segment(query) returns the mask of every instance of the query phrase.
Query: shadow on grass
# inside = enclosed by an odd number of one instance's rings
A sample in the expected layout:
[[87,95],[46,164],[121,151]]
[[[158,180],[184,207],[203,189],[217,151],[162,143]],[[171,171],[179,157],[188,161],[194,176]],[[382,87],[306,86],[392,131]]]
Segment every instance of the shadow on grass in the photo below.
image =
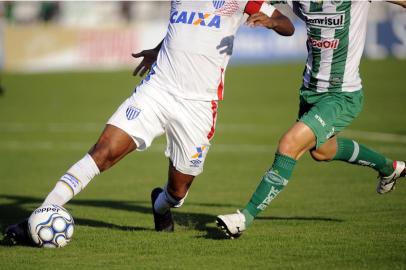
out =
[[[8,225],[18,222],[28,217],[34,209],[27,209],[27,205],[40,205],[44,199],[35,197],[12,195],[0,195],[0,198],[9,200],[10,202],[0,205],[0,232],[4,232],[4,231]],[[71,206],[78,206],[95,207],[107,209],[118,210],[147,214],[151,214],[150,202],[142,201],[126,201],[104,200],[74,200],[69,203],[68,208]],[[207,224],[213,224],[215,219],[215,215],[211,215],[199,213],[188,213],[176,212],[174,215],[175,223],[180,226],[183,226],[200,231],[205,231],[219,239],[221,234],[214,228],[209,228]],[[112,223],[108,223],[100,220],[94,220],[78,216],[74,216],[75,224],[82,226],[86,226],[100,228],[106,228],[125,231],[153,231],[153,225],[151,221],[151,228],[129,226],[124,226]],[[205,203],[201,204],[191,203],[188,205],[196,205],[206,207],[233,207],[234,205],[209,204]]]
[[291,217],[257,217],[256,220],[278,220],[287,221],[291,220],[298,221],[314,221],[333,222],[342,222],[345,220],[332,218],[324,217],[305,217],[297,216],[293,216]]
[[[18,222],[28,217],[33,209],[29,210],[23,205],[40,205],[44,199],[34,197],[11,195],[0,195],[0,198],[9,200],[11,202],[0,205],[0,231],[3,232],[8,225]],[[206,233],[202,236],[198,236],[198,238],[221,240],[225,239],[224,234],[214,226],[216,215],[201,213],[188,213],[175,211],[174,218],[177,225],[182,226]],[[95,207],[107,209],[119,210],[147,214],[151,214],[150,202],[142,201],[126,201],[104,200],[74,200],[69,202],[69,206],[76,206]],[[100,228],[107,228],[115,230],[130,231],[153,231],[153,223],[150,228],[131,226],[124,226],[99,220],[94,220],[78,216],[74,217],[76,225]],[[256,219],[261,220],[308,221],[337,222],[341,222],[344,220],[324,217],[297,217],[259,217]],[[238,208],[237,206],[228,204],[190,203],[188,205],[193,205],[207,207],[231,207]]]

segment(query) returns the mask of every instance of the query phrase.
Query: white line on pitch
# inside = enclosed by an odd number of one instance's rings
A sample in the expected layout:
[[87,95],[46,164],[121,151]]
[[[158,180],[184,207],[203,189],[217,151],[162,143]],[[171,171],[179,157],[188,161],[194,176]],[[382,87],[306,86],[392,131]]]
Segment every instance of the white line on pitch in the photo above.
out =
[[[38,132],[61,133],[90,133],[101,132],[104,127],[104,123],[91,122],[77,123],[33,123],[11,122],[0,122],[0,133],[19,133]],[[354,137],[357,139],[364,139],[369,141],[399,143],[406,144],[406,135],[402,134],[385,133],[347,129],[343,132],[343,136]],[[223,124],[219,123],[217,127],[218,132],[222,132],[226,133],[228,132],[251,133],[256,130],[256,131],[274,135],[276,133],[272,129],[272,122],[268,125],[250,124]]]
[[[92,143],[78,142],[62,142],[40,141],[36,141],[26,142],[14,140],[7,141],[5,140],[0,141],[0,150],[19,151],[81,151],[85,152],[91,147]],[[218,144],[214,143],[211,147],[211,152],[216,153],[232,153],[236,154],[240,153],[249,154],[268,154],[272,155],[276,149],[276,145],[254,144]],[[379,146],[373,148],[376,150],[385,153],[402,154],[406,154],[406,148],[397,146]],[[157,143],[152,145],[147,151],[150,152],[162,152],[166,149],[164,144]]]

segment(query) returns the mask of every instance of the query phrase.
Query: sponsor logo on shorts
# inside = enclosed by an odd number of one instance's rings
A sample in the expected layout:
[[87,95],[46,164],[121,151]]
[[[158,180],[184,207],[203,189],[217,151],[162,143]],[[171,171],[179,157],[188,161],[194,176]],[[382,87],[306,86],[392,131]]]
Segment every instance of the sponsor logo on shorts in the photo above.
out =
[[201,160],[197,159],[189,161],[191,162],[190,167],[199,167],[202,162]]
[[197,147],[196,148],[196,153],[191,156],[192,160],[190,160],[190,166],[193,167],[199,167],[203,161],[200,159],[203,158],[203,154],[206,149],[206,146],[201,146]]
[[192,158],[196,159],[197,158],[202,158],[203,154],[203,152],[206,148],[206,146],[201,146],[203,147],[196,147],[196,152],[193,156],[192,154]]
[[126,111],[126,116],[128,120],[132,120],[138,117],[141,111],[141,110],[132,106],[129,106]]
[[334,135],[335,133],[335,129],[333,126],[331,130],[326,136],[326,139],[328,139]]
[[318,121],[324,128],[326,125],[326,124],[324,120],[318,115],[317,114],[314,116],[317,121],[318,119]]

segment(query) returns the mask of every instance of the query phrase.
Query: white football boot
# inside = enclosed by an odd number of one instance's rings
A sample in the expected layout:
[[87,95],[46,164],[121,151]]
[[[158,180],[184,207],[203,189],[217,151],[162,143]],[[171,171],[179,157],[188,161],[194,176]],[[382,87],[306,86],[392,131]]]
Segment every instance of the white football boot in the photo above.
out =
[[393,190],[397,179],[406,175],[406,167],[405,162],[401,161],[394,161],[393,166],[395,170],[394,171],[391,175],[384,177],[385,176],[380,176],[378,177],[379,181],[378,182],[377,189],[376,189],[379,194],[382,194],[387,193]]
[[233,214],[221,215],[217,216],[216,223],[219,228],[231,239],[238,238],[246,228],[245,223],[245,217],[238,209],[237,212]]

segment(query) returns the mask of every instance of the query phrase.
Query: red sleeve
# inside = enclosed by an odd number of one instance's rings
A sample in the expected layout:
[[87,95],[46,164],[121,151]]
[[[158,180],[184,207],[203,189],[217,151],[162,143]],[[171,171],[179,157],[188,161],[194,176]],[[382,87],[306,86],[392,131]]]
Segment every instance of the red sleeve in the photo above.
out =
[[244,12],[248,14],[249,15],[251,15],[259,12],[264,1],[248,1],[245,7],[245,8]]

